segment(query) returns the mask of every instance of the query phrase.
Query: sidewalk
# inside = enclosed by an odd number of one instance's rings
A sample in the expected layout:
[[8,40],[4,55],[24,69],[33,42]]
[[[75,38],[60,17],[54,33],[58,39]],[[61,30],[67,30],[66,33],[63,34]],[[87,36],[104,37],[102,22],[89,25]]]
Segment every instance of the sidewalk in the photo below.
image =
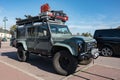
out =
[[0,62],[0,80],[39,80],[37,79],[32,77],[20,71],[9,66],[5,64]]
[[81,70],[78,72],[74,74],[69,77],[68,77],[65,79],[63,80],[120,80],[120,69],[117,69],[104,66],[99,65],[95,65],[91,67],[86,70],[81,71],[83,70]]

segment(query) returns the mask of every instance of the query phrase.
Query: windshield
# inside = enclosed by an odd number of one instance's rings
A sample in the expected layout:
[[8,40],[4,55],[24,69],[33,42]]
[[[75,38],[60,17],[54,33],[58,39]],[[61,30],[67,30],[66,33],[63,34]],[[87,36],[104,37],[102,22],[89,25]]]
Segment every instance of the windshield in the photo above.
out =
[[57,34],[71,34],[67,26],[65,25],[55,25],[51,24],[50,27],[52,33]]

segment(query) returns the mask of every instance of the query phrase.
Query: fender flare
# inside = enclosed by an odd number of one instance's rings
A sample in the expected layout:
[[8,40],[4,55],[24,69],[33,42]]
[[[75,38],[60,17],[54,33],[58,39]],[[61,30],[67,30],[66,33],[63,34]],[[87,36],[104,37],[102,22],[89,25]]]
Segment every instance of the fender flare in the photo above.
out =
[[52,46],[55,47],[55,46],[64,47],[68,49],[72,55],[77,56],[77,54],[75,54],[75,50],[72,49],[71,46],[70,46],[66,44],[60,43],[56,43]]
[[25,41],[18,41],[17,44],[22,44],[23,48],[26,50],[27,50],[27,46]]

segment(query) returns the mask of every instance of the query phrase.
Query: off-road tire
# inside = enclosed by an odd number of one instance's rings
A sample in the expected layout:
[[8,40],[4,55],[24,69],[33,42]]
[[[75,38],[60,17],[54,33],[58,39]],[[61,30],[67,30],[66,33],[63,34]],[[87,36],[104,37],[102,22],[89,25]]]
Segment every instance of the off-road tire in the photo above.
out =
[[17,50],[17,54],[18,60],[22,62],[26,62],[28,60],[29,56],[29,52],[25,51],[23,47],[21,46],[19,46]]
[[62,75],[66,75],[64,76],[74,73],[77,67],[78,62],[77,61],[74,56],[71,55],[70,52],[66,51],[67,50],[63,50],[58,52],[54,55],[53,61],[53,65],[55,69],[57,72],[58,73]]

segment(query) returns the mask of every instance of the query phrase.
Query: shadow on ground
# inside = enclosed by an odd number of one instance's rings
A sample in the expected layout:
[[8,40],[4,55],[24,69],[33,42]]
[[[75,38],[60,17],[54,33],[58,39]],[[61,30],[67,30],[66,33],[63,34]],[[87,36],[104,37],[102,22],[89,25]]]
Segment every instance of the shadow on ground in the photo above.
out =
[[[26,62],[36,67],[38,67],[38,68],[51,73],[56,74],[57,74],[53,67],[52,63],[52,59],[50,58],[42,57],[31,54],[30,53],[30,57],[29,61]],[[18,59],[16,53],[17,52],[4,52],[6,53],[1,53],[1,56],[7,56],[7,57],[12,59],[18,61]],[[114,79],[101,75],[90,72],[79,70],[80,71],[86,74],[91,75],[92,75],[100,77],[110,80],[114,80]],[[86,77],[84,77],[79,74],[80,75],[74,74],[71,75],[73,76],[85,79],[86,80],[91,80]],[[117,56],[117,58],[118,58],[118,57]]]
[[[38,68],[48,72],[56,74],[56,72],[53,67],[52,63],[52,59],[44,57],[37,56],[32,54],[30,54],[30,57],[28,61],[26,62],[34,66],[38,67]],[[7,57],[12,59],[18,61],[18,59],[16,53],[17,52],[8,52],[4,53],[1,53],[1,56],[7,56]]]

